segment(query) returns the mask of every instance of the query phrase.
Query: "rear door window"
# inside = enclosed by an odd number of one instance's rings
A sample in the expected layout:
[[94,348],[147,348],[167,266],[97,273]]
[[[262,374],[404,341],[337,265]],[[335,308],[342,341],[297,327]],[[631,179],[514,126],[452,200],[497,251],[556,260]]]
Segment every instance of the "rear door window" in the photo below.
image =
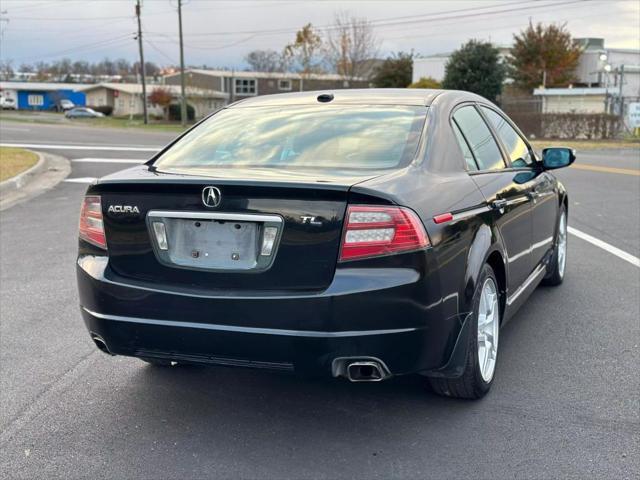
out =
[[499,148],[489,128],[480,114],[473,106],[464,106],[456,111],[453,117],[462,134],[468,143],[468,146],[473,154],[480,170],[497,170],[505,168],[505,164]]
[[478,170],[477,164],[467,142],[464,137],[458,126],[454,121],[452,125],[455,135],[463,154],[468,170]]
[[518,168],[529,167],[533,165],[534,159],[529,148],[524,140],[512,126],[508,123],[506,119],[492,109],[485,107],[480,107],[496,131],[506,149],[513,167]]

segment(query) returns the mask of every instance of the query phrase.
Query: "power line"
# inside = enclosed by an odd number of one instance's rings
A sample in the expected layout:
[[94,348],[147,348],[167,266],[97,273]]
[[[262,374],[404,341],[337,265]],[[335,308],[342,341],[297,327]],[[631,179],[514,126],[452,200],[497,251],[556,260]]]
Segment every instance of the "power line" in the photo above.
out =
[[[264,30],[260,31],[255,31],[249,36],[235,42],[212,46],[206,45],[202,45],[188,44],[187,46],[194,49],[215,50],[229,47],[244,43],[256,37],[261,36],[261,32],[273,33],[275,30]],[[433,26],[435,28],[457,25],[468,21],[472,21],[476,19],[476,14],[464,14],[438,18],[439,19],[428,19],[418,20],[422,23],[426,21],[433,22],[448,19],[457,19],[457,22],[440,23]],[[491,15],[495,18],[503,18],[519,14],[521,10],[533,7],[526,7],[524,8],[515,8],[489,12],[483,12],[482,15]],[[570,4],[574,4],[573,7],[579,6],[577,4],[587,2],[598,1],[596,0],[574,0],[571,2],[561,2],[547,3],[543,5],[536,6],[535,8],[562,8]],[[157,32],[149,32],[150,35],[160,36],[168,39],[173,45],[179,42],[169,35]],[[410,36],[404,36],[398,38],[419,38],[414,35]],[[381,26],[397,26],[398,22],[388,25]],[[220,32],[210,33],[217,36]],[[447,12],[439,12],[440,16]],[[458,11],[464,10],[466,11],[470,9],[459,9]],[[283,30],[278,30],[278,32],[284,32]],[[430,35],[424,35],[425,38]],[[528,2],[519,2],[522,3],[530,3]],[[403,26],[407,23],[403,22]],[[406,18],[404,17],[396,17],[399,18]]]
[[147,38],[146,39],[145,37],[144,42],[148,45],[154,50],[168,60],[173,65],[175,65],[179,62],[177,62],[158,47],[151,41]]
[[17,20],[42,21],[46,21],[50,22],[57,21],[101,21],[115,19],[131,19],[131,16],[112,16],[108,17],[12,17],[12,19]]
[[[392,37],[386,37],[385,40],[392,40],[412,38],[427,38],[433,35],[430,34],[410,34],[406,35]],[[474,18],[469,18],[465,20],[435,25],[434,28],[442,28],[459,25],[463,23],[474,21]],[[497,15],[491,19],[499,19],[508,18],[513,16],[513,14],[507,14],[503,15]],[[547,8],[552,9],[564,8],[566,4],[559,4],[557,5],[552,5]],[[590,2],[602,4],[606,0],[589,0]],[[446,34],[447,33],[451,33],[451,30],[447,30]],[[485,30],[490,29],[490,27],[483,29]],[[579,5],[575,5],[572,7],[576,7]],[[527,25],[529,21],[527,18]],[[474,28],[474,31],[478,30]],[[436,36],[441,34],[437,34]]]
[[[517,24],[511,23],[500,25],[494,25],[484,28],[474,28],[474,32],[485,31],[495,31],[526,27],[529,23],[528,19],[525,21]],[[394,40],[410,38],[431,38],[451,35],[451,31],[445,31],[443,32],[433,33],[422,35],[414,35],[395,37],[387,38],[390,40]],[[573,17],[561,20],[562,21],[570,21],[597,16],[602,16],[602,12],[592,13],[588,15]]]
[[[529,5],[517,8],[507,8],[500,10],[485,12],[470,12],[480,10],[484,10],[501,6],[494,4],[494,5],[478,7],[473,7],[419,15],[386,18],[368,21],[375,27],[382,27],[439,21],[444,20],[480,16],[484,16],[508,12],[517,12],[525,10],[544,8],[557,5],[567,5],[587,2],[593,0],[573,0],[568,2],[564,1],[535,5],[530,5],[531,1],[510,2],[509,5],[516,5],[525,3]],[[286,28],[239,31],[206,32],[192,33],[187,35],[191,37],[202,36],[200,37],[229,35],[248,35],[246,34],[265,35],[291,33],[297,32],[299,28],[292,28],[288,27]],[[314,27],[320,30],[328,30],[338,28],[333,24],[331,25],[325,25]],[[444,17],[439,16],[454,13],[462,13],[469,12],[461,15],[452,15]],[[149,32],[154,34],[160,32]],[[543,1],[537,0],[536,3]]]
[[91,50],[95,47],[100,47],[117,43],[119,43],[124,40],[131,41],[132,33],[126,34],[115,37],[84,45],[80,47],[58,51],[45,54],[33,55],[14,59],[21,61],[32,59],[40,59],[53,57],[77,53],[87,49]]

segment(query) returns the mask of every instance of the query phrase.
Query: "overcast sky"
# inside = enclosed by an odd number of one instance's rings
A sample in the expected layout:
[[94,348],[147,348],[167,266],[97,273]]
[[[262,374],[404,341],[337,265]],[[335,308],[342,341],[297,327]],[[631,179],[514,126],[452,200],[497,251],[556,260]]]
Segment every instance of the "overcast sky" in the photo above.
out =
[[[380,56],[396,51],[412,51],[424,55],[451,51],[472,38],[489,40],[499,45],[510,45],[514,33],[525,27],[529,21],[567,23],[573,37],[604,37],[606,47],[640,48],[640,2],[636,0],[541,0],[537,1],[503,0],[341,1],[248,0],[244,1],[183,0],[183,22],[185,34],[185,60],[188,65],[207,65],[211,67],[245,67],[243,57],[253,49],[280,49],[292,40],[297,29],[308,22],[320,28],[331,24],[335,12],[342,11],[373,21],[382,46]],[[0,55],[3,61],[12,60],[15,68],[22,64],[63,58],[97,60],[107,57],[137,60],[137,44],[133,37],[136,27],[134,12],[135,0],[0,0],[1,35]],[[142,16],[146,58],[159,64],[178,64],[178,37],[177,0],[143,0]]]

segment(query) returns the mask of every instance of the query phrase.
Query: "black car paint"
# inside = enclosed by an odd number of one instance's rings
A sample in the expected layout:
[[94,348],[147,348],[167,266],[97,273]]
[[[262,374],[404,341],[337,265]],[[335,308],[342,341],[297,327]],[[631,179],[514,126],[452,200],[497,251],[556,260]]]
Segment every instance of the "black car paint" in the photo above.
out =
[[[90,332],[103,340],[111,353],[223,364],[292,368],[329,373],[334,357],[364,356],[382,358],[393,374],[419,372],[453,377],[460,373],[471,302],[482,266],[489,261],[501,283],[503,318],[509,319],[539,282],[537,277],[510,302],[536,265],[549,259],[554,242],[532,249],[534,242],[554,236],[560,204],[566,203],[566,192],[550,173],[537,166],[533,169],[512,168],[502,146],[507,168],[498,172],[468,172],[449,122],[451,113],[460,104],[490,104],[483,98],[463,92],[417,92],[375,90],[334,92],[335,103],[383,103],[420,102],[430,107],[423,137],[414,161],[407,167],[389,172],[336,172],[303,179],[294,172],[230,171],[203,177],[155,171],[151,162],[101,179],[87,194],[101,194],[109,254],[81,240],[77,270],[82,314]],[[219,211],[277,213],[286,218],[282,244],[272,270],[258,274],[243,273],[216,275],[164,267],[155,260],[143,217],[151,209],[205,211],[199,195],[207,184],[219,187],[224,199]],[[423,222],[432,245],[423,251],[341,263],[337,262],[342,223],[347,203],[404,205],[413,208]],[[244,101],[230,108],[250,108],[253,103],[283,104],[315,102],[317,94],[307,93]],[[109,215],[107,206],[122,203],[138,205],[141,215]],[[322,228],[304,223],[299,215],[313,215],[326,221]],[[436,225],[432,217],[445,212],[454,213],[454,221]],[[503,199],[513,201],[502,209],[493,207],[492,202]],[[522,261],[517,267],[508,261],[520,252]]]

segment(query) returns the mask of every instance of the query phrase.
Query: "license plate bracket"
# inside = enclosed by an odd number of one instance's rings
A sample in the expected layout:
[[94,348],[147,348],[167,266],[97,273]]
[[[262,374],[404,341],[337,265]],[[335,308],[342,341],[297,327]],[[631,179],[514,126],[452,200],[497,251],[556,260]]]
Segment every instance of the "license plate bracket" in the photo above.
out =
[[[188,212],[150,211],[147,215],[148,230],[157,259],[163,264],[171,267],[212,271],[259,272],[269,268],[275,258],[284,220],[278,215],[236,214],[217,212]],[[265,237],[264,233],[267,227],[277,228],[276,241],[270,255],[265,255],[261,247]]]

